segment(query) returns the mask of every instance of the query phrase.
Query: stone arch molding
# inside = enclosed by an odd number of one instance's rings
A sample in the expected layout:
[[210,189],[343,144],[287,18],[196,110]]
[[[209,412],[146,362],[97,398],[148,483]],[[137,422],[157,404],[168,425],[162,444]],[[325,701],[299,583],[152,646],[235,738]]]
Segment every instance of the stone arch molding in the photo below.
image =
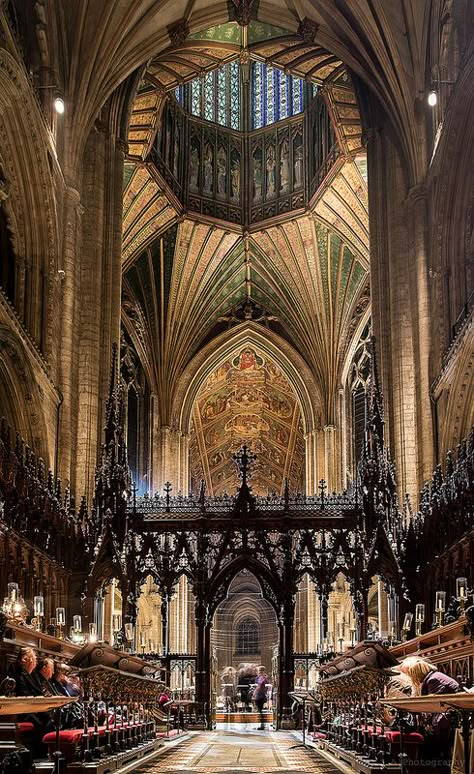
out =
[[301,412],[304,433],[308,433],[316,429],[321,412],[322,401],[320,391],[312,373],[303,358],[282,338],[270,330],[264,330],[256,323],[246,323],[223,334],[204,347],[190,362],[175,392],[172,411],[173,425],[184,433],[189,433],[193,407],[198,394],[203,384],[211,373],[239,350],[246,346],[255,346],[275,362],[294,389]]
[[35,452],[44,457],[46,463],[50,465],[52,461],[51,457],[52,441],[48,436],[48,430],[44,411],[45,395],[22,343],[18,340],[10,328],[0,324],[0,384],[1,388],[0,405],[0,416],[5,413],[7,421],[27,442]]
[[54,193],[54,184],[44,140],[49,134],[25,72],[14,58],[5,49],[0,49],[0,159],[8,188],[7,215],[10,225],[15,253],[20,261],[27,263],[37,278],[35,297],[31,299],[32,309],[31,320],[38,322],[42,315],[38,314],[41,297],[40,271],[44,271],[47,278],[47,290],[45,340],[45,357],[50,358],[53,335],[53,309],[57,285],[55,281],[58,264],[58,227]]

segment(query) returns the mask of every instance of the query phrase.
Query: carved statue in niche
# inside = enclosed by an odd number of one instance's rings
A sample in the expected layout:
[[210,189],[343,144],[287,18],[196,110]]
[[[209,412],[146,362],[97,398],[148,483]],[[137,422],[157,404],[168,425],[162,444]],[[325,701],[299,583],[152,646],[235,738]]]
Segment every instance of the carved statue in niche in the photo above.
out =
[[266,154],[266,196],[270,197],[275,195],[275,171],[276,167],[275,150],[274,146],[270,145],[267,149]]
[[211,194],[213,190],[213,151],[211,146],[208,142],[205,144],[204,167],[204,181],[203,192],[207,194]]
[[239,201],[240,195],[240,161],[237,157],[232,163],[231,175],[232,197],[233,201]]
[[197,146],[193,145],[191,150],[190,159],[190,172],[189,185],[191,190],[197,190],[199,182],[199,152]]
[[301,144],[300,144],[295,147],[294,160],[294,187],[297,188],[301,187],[303,184],[303,148]]
[[288,192],[290,183],[289,176],[289,144],[287,139],[285,138],[282,142],[280,146],[280,191],[283,193]]
[[255,202],[261,201],[262,197],[262,161],[260,155],[254,155],[253,168],[254,166],[254,195],[253,197]]
[[225,149],[220,145],[217,155],[217,192],[219,196],[226,196],[226,183],[227,171],[226,167],[227,163],[227,155]]

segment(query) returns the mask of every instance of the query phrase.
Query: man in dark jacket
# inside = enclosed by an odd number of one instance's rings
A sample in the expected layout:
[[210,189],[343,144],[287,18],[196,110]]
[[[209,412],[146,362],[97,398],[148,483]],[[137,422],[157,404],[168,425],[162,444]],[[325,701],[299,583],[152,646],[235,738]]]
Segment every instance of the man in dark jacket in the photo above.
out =
[[16,682],[15,693],[18,697],[29,696],[38,696],[42,695],[41,689],[34,670],[37,664],[37,656],[35,651],[31,648],[21,648],[13,675]]

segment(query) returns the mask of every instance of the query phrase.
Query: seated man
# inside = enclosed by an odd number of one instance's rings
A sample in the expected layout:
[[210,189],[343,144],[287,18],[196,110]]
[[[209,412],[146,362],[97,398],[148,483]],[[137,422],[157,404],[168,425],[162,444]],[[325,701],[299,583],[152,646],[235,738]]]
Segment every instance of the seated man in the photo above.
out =
[[20,648],[20,650],[15,668],[12,675],[16,682],[15,692],[16,696],[38,696],[42,695],[40,686],[34,671],[37,665],[37,656],[35,651],[31,647]]
[[60,690],[56,689],[52,681],[54,670],[54,661],[50,658],[40,658],[38,662],[35,672],[40,689],[41,694],[48,697],[61,694]]
[[[24,697],[40,696],[44,695],[35,671],[37,663],[37,656],[35,651],[31,648],[21,648],[13,675],[16,682],[15,692],[17,696]],[[46,750],[42,743],[43,735],[53,727],[50,713],[45,712],[43,713],[26,713],[18,718],[23,722],[27,722],[32,723],[35,733],[30,749],[35,757],[44,757]]]

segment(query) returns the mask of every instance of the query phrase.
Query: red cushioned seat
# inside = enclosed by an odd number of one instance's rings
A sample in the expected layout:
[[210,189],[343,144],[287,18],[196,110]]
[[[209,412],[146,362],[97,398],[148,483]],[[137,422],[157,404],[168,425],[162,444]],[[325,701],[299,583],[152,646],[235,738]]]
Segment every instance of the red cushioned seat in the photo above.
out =
[[17,730],[18,730],[20,734],[26,734],[34,732],[34,727],[33,723],[29,722],[20,722],[16,724],[17,726]]
[[[424,737],[420,733],[416,732],[409,732],[403,734],[403,744],[412,744],[419,745],[424,743]],[[393,744],[400,745],[400,731],[391,731],[389,730],[385,732],[386,738]]]
[[[409,749],[411,758],[417,759],[419,747],[424,744],[424,738],[419,732],[408,732],[403,734],[403,745],[406,750]],[[391,746],[391,754],[392,760],[396,760],[400,750],[400,738],[401,734],[400,731],[393,731],[387,730],[385,735]]]
[[[75,742],[79,742],[83,735],[83,729],[70,729],[68,730],[64,730],[59,732],[59,736],[60,742],[70,743]],[[56,741],[56,731],[51,731],[46,734],[43,738],[43,742],[46,744],[55,743]]]
[[[59,748],[68,762],[74,759],[77,746],[80,744],[83,736],[83,729],[71,729],[67,730],[59,731]],[[56,750],[56,731],[53,731],[46,734],[43,738],[43,743],[47,745],[51,754]],[[89,728],[89,733],[92,731]]]
[[317,740],[320,739],[325,739],[327,738],[327,734],[323,732],[314,732],[313,734],[313,738]]

